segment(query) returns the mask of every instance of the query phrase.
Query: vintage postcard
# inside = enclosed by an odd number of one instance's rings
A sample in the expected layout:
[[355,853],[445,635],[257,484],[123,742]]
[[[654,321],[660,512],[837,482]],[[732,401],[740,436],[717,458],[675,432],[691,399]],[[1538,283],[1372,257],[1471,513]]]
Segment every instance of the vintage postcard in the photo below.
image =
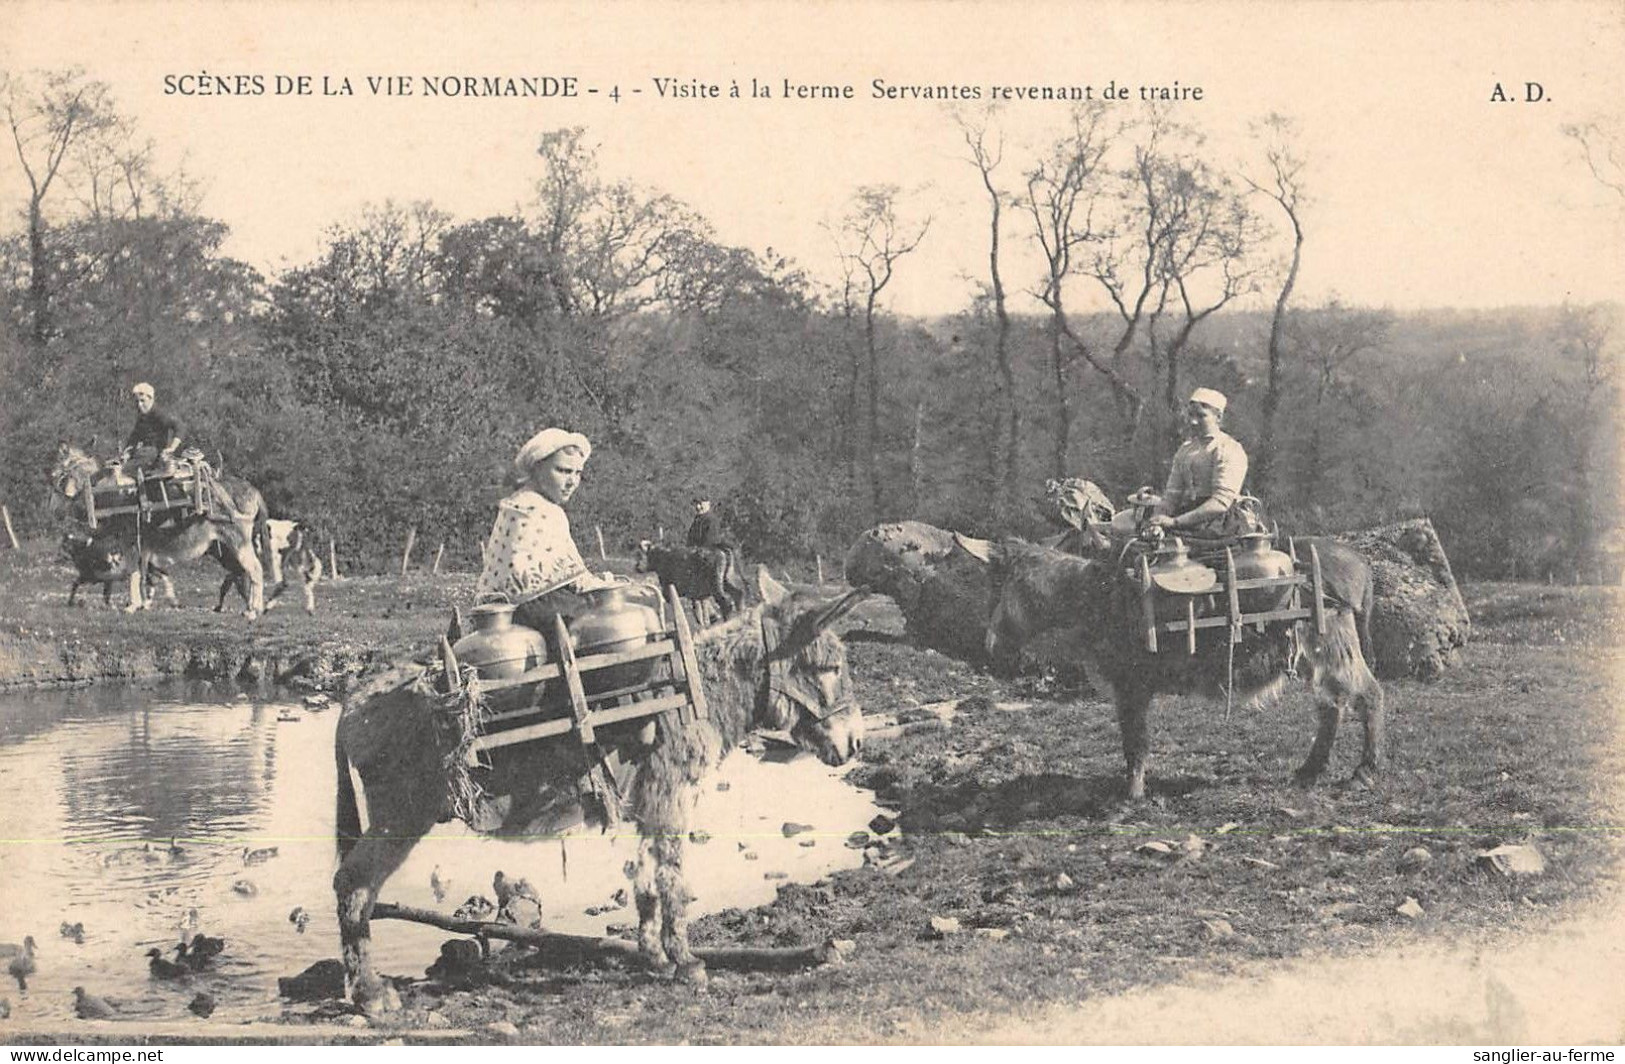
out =
[[0,797],[0,1043],[707,1044],[1471,1045],[1511,1062],[1520,1046],[1559,1046],[1583,1061],[1625,1037],[1621,1004],[1621,354],[1625,349],[1625,10],[1616,2],[757,2],[9,2],[0,15]]

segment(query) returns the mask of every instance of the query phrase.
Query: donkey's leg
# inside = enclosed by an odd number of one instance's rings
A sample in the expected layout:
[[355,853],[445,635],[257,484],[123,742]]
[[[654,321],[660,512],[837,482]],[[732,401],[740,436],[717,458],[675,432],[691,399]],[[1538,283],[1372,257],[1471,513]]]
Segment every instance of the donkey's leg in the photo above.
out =
[[1116,688],[1115,697],[1119,724],[1127,769],[1128,798],[1133,802],[1144,798],[1145,772],[1149,749],[1149,712],[1152,700],[1152,691],[1136,686],[1125,685]]
[[252,619],[265,611],[263,570],[259,559],[253,547],[251,533],[243,535],[239,542],[230,548],[232,554],[246,584],[246,606],[243,616]]
[[143,591],[140,565],[129,576],[129,601],[123,611],[127,613],[132,613],[138,610],[146,608],[147,604]]
[[156,581],[161,588],[165,602],[172,607],[180,607],[174,588],[173,582],[169,575],[162,570],[154,569],[149,569],[148,581],[149,591],[149,601],[156,596],[150,590],[156,576]]
[[1318,725],[1316,737],[1306,760],[1295,772],[1295,781],[1301,786],[1313,785],[1326,769],[1344,711],[1345,699],[1340,693],[1327,690],[1325,684],[1318,684],[1317,689],[1317,703]]
[[[1311,785],[1323,774],[1328,765],[1342,719],[1349,702],[1361,700],[1370,686],[1378,688],[1360,653],[1357,630],[1352,614],[1341,610],[1329,620],[1325,635],[1311,636],[1306,655],[1310,666],[1310,681],[1316,692],[1319,721],[1316,738],[1304,763],[1294,775],[1300,785]],[[1379,708],[1375,734],[1368,727],[1366,732],[1367,758],[1373,758],[1372,743],[1379,740],[1382,724]],[[1361,709],[1369,721],[1369,710]]]
[[673,831],[657,836],[653,843],[656,860],[655,881],[660,894],[663,911],[662,939],[666,955],[676,967],[678,977],[686,982],[701,983],[706,981],[705,963],[694,955],[689,945],[687,907],[692,898],[683,875],[684,838],[681,832]]
[[[75,605],[77,592],[79,588],[84,581],[81,579],[76,579],[73,583],[70,589],[70,593],[67,605],[71,607]],[[105,587],[111,585],[103,585]]]
[[334,878],[343,959],[350,995],[355,1004],[369,1014],[382,1013],[399,1007],[399,999],[393,988],[374,972],[370,952],[370,917],[380,886],[404,861],[427,827],[410,831],[389,830],[389,835],[378,834],[380,827],[374,824],[344,859]]
[[661,895],[657,885],[657,859],[655,849],[657,838],[644,834],[640,838],[633,882],[633,891],[639,919],[639,950],[648,966],[657,973],[669,975],[676,969],[661,943],[662,916]]
[[1363,726],[1363,742],[1361,759],[1350,782],[1369,785],[1373,783],[1380,772],[1386,744],[1385,731],[1385,694],[1381,685],[1367,667],[1364,671],[1360,688],[1356,694],[1356,702]]

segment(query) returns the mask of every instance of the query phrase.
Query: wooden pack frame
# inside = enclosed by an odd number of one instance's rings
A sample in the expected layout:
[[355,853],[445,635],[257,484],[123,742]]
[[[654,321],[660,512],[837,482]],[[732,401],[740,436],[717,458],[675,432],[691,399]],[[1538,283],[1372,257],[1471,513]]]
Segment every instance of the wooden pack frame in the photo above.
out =
[[[143,521],[175,511],[204,512],[206,500],[204,478],[195,474],[176,474],[148,477],[144,470],[136,470],[134,486],[126,485],[93,487],[83,492],[85,519],[90,529],[96,529],[103,518],[135,513]],[[150,497],[149,486],[157,486],[157,498]],[[98,495],[113,501],[98,504]]]
[[[1313,544],[1309,545],[1309,572],[1302,571],[1294,540],[1288,539],[1288,552],[1295,566],[1292,575],[1238,579],[1233,548],[1224,547],[1224,566],[1219,590],[1192,594],[1181,594],[1159,590],[1153,583],[1147,558],[1142,554],[1138,560],[1144,643],[1149,652],[1159,652],[1159,633],[1174,635],[1183,633],[1187,653],[1193,655],[1197,652],[1197,633],[1202,629],[1227,628],[1231,645],[1240,642],[1242,627],[1249,624],[1292,623],[1311,619],[1318,633],[1325,633],[1322,572],[1318,553]],[[1290,587],[1288,605],[1278,609],[1248,613],[1241,610],[1240,593],[1247,590]],[[1155,615],[1158,595],[1183,600],[1185,618],[1160,622]],[[1223,595],[1225,613],[1202,617],[1196,615],[1196,600],[1215,594]],[[1301,589],[1308,589],[1309,606],[1300,605]]]
[[[675,710],[685,725],[708,714],[691,628],[675,588],[665,588],[670,624],[651,636],[648,644],[626,650],[578,657],[573,650],[562,620],[556,618],[552,644],[560,657],[511,679],[480,681],[480,694],[497,708],[483,719],[482,734],[470,746],[466,759],[476,765],[482,752],[511,745],[552,740],[571,734],[584,749],[595,746],[597,730],[608,725],[653,717]],[[654,659],[664,659],[668,667],[633,685],[588,694],[582,677],[614,667]],[[448,641],[442,639],[441,652],[447,678],[456,684],[460,666]],[[548,681],[563,679],[568,697],[566,706],[544,695],[549,692]]]

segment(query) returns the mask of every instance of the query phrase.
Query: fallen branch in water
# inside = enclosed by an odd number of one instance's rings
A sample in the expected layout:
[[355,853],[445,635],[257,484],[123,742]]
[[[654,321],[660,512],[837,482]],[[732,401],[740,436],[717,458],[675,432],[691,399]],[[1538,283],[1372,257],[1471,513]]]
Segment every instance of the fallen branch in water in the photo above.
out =
[[[540,961],[551,966],[564,966],[584,962],[592,963],[615,959],[640,962],[637,944],[619,938],[558,933],[520,927],[509,923],[459,919],[426,909],[380,902],[373,907],[372,920],[395,919],[429,925],[456,933],[518,942],[541,950]],[[816,967],[834,960],[838,954],[833,944],[827,942],[817,946],[791,948],[693,947],[694,954],[710,968],[721,970],[783,972]]]

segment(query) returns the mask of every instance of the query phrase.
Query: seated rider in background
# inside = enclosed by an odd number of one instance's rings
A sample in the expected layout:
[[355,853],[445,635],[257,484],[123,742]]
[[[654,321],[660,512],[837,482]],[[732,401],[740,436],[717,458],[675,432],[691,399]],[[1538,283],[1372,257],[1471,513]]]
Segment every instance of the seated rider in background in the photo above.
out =
[[140,461],[143,468],[150,472],[170,473],[174,471],[174,461],[182,444],[183,426],[177,418],[156,406],[155,391],[150,383],[142,382],[131,388],[139,415],[120,456],[121,464],[129,464],[133,459]]
[[548,428],[534,435],[519,451],[514,462],[519,489],[502,500],[485,549],[485,564],[475,588],[476,602],[505,601],[516,604],[515,622],[550,634],[555,615],[569,621],[589,609],[582,593],[622,582],[606,574],[600,576],[590,573],[572,538],[564,506],[580,485],[583,468],[592,451],[586,436],[559,428]]
[[1227,517],[1240,497],[1249,462],[1242,445],[1221,429],[1227,404],[1226,396],[1212,389],[1200,388],[1193,390],[1186,407],[1186,442],[1176,451],[1162,498],[1145,524],[1170,531],[1218,537],[1227,531]]
[[720,516],[715,510],[710,499],[702,496],[694,500],[695,516],[687,532],[686,543],[689,547],[718,549],[730,546],[723,537]]

